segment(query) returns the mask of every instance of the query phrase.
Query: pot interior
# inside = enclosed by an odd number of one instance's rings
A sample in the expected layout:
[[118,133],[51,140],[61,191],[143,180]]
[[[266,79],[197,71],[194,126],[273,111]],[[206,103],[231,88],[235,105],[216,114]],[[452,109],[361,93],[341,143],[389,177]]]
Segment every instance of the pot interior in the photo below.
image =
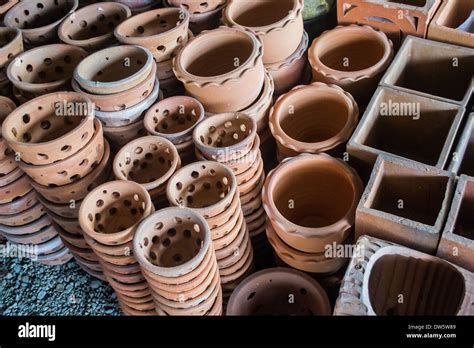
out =
[[191,102],[186,103],[171,103],[164,100],[165,103],[159,103],[154,111],[152,119],[155,131],[162,134],[173,134],[180,133],[192,128],[198,121],[200,117],[201,111],[200,107],[196,104]]
[[451,265],[441,260],[419,258],[402,255],[393,255],[389,254],[380,257],[375,263],[369,277],[368,288],[369,299],[372,305],[374,312],[378,315],[456,315],[462,302],[465,291],[464,279],[461,273]]
[[217,148],[229,147],[240,143],[247,139],[252,132],[253,125],[251,119],[243,117],[228,119],[224,120],[218,116],[214,116],[208,121],[212,120],[215,121],[211,123],[207,122],[208,127],[202,127],[202,131],[199,137],[200,140],[204,145]]
[[43,0],[39,1],[27,1],[23,2],[21,7],[16,7],[19,9],[23,9],[23,11],[15,10],[15,7],[13,8],[15,16],[13,18],[13,23],[17,28],[24,29],[29,29],[42,27],[56,22],[60,20],[70,12],[73,8],[74,4],[74,0]]
[[287,17],[289,13],[295,7],[295,0],[279,0],[277,7],[273,1],[255,1],[235,2],[233,6],[230,7],[230,15],[237,24],[247,27],[261,27],[273,24]]
[[474,9],[473,4],[468,1],[460,0],[450,0],[445,6],[439,17],[437,24],[451,28],[457,28],[465,22],[469,17]]
[[467,141],[467,147],[463,157],[462,160],[459,172],[459,174],[463,174],[471,176],[474,176],[474,117],[472,117],[472,120],[471,125],[472,123],[470,134]]

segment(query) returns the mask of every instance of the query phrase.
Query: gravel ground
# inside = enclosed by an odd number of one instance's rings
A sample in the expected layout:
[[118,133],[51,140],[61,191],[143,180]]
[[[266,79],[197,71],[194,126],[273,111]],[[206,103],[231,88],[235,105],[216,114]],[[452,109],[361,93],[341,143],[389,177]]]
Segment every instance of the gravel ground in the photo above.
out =
[[62,316],[69,315],[76,316],[89,315],[104,316],[121,315],[115,294],[109,285],[85,273],[73,260],[62,266],[46,266],[32,261],[27,258],[0,258],[0,315],[8,316],[13,315],[53,315]]

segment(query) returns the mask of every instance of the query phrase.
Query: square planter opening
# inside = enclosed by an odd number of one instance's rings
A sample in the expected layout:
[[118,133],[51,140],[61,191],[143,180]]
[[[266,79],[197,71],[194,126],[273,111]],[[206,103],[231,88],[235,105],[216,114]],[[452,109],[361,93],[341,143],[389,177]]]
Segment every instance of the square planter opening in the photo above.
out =
[[459,140],[459,142],[452,160],[450,166],[450,170],[460,175],[464,174],[465,175],[474,176],[474,113],[469,116],[465,128]]

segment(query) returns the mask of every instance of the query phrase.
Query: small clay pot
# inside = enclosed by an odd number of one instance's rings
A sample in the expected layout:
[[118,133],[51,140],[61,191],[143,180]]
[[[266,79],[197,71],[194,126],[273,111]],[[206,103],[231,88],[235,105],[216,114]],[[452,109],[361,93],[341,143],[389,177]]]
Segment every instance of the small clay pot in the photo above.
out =
[[4,81],[7,77],[6,72],[8,65],[15,57],[23,51],[23,44],[21,30],[13,28],[0,27],[0,81]]
[[45,209],[42,204],[38,202],[38,203],[32,206],[26,210],[20,213],[11,215],[0,215],[0,224],[8,226],[21,226],[29,223],[38,219],[46,213]]
[[189,12],[185,9],[169,8],[160,8],[134,16],[120,24],[115,30],[114,34],[119,41],[124,44],[128,44],[139,45],[148,48],[152,53],[157,63],[171,59],[175,54],[177,49],[188,41]]
[[67,218],[73,218],[78,219],[79,209],[82,201],[74,201],[73,203],[65,204],[60,204],[51,202],[46,199],[40,195],[38,195],[39,201],[50,211],[62,217]]
[[121,127],[103,127],[104,134],[109,141],[113,150],[117,151],[128,143],[140,137],[146,136],[147,134],[146,130],[143,123],[142,118],[134,123]]
[[297,49],[304,32],[302,13],[304,4],[304,0],[284,0],[276,4],[270,1],[248,1],[230,0],[223,12],[223,21],[230,26],[249,29],[256,33],[261,39],[264,47],[263,64],[270,64],[284,60],[293,54]]
[[183,82],[188,94],[198,99],[203,105],[206,111],[214,113],[233,112],[244,109],[253,103],[257,98],[263,87],[265,72],[261,58],[263,52],[261,43],[250,31],[222,27],[221,28],[203,33],[189,41],[187,45],[179,51],[174,61],[174,69],[177,79]]
[[45,213],[41,218],[22,226],[17,227],[15,226],[0,226],[0,232],[7,234],[18,236],[23,236],[35,233],[39,231],[44,230],[51,225],[53,222]]
[[16,28],[22,30],[23,39],[26,44],[33,46],[41,46],[53,42],[57,37],[57,28],[64,18],[77,9],[78,5],[78,0],[42,0],[40,6],[34,1],[22,1],[11,9],[5,16],[4,22],[7,27]]
[[[16,104],[9,98],[4,96],[0,96],[0,124],[3,123],[4,119],[16,108]],[[0,159],[1,161],[4,157],[5,153],[4,149],[1,144],[0,147]],[[0,133],[0,142],[2,142],[2,138]]]
[[119,93],[135,87],[145,80],[149,76],[154,64],[153,57],[150,51],[142,47],[129,45],[131,46],[116,46],[104,49],[94,53],[81,61],[74,71],[73,77],[81,87],[81,88],[90,93],[101,95]]
[[4,120],[2,128],[2,135],[12,150],[19,153],[23,162],[38,165],[49,164],[66,158],[77,152],[90,141],[94,133],[93,111],[90,107],[91,103],[89,99],[74,92],[56,92],[39,97],[24,104],[16,109]]
[[308,86],[299,86],[294,88],[289,92],[278,99],[270,112],[270,129],[277,142],[279,151],[287,157],[297,155],[301,153],[317,153],[328,152],[336,150],[350,138],[358,122],[359,109],[351,95],[336,85],[326,85],[322,83],[314,83]]
[[95,51],[109,46],[115,42],[115,38],[113,32],[116,27],[122,22],[132,15],[129,8],[123,4],[110,2],[99,2],[82,8],[76,11],[62,22],[58,30],[59,39],[67,44],[77,46],[89,51]]
[[341,26],[325,32],[314,41],[308,52],[308,56],[313,72],[313,81],[338,85],[351,94],[360,105],[366,105],[372,96],[383,74],[393,59],[394,53],[393,44],[384,33],[367,26],[348,25],[350,26]]
[[[227,305],[227,315],[241,315],[245,316],[254,315],[327,315],[331,315],[331,307],[326,293],[319,283],[309,276],[301,272],[292,269],[284,268],[272,268],[255,273],[244,280],[234,291]],[[288,301],[291,296],[295,301]]]
[[210,0],[206,1],[188,0],[169,0],[169,5],[176,7],[180,7],[187,10],[190,14],[204,13],[209,12],[214,10],[225,3],[225,0]]
[[4,204],[0,204],[0,215],[16,214],[21,212],[27,209],[32,206],[38,202],[38,196],[35,190],[31,189],[27,193],[22,196],[14,198],[12,201]]
[[116,155],[113,164],[114,173],[117,179],[134,181],[140,184],[150,191],[164,186],[168,180],[180,166],[180,160],[179,155],[174,145],[166,139],[155,136],[146,136],[135,140],[124,146]]
[[18,197],[22,197],[26,194],[31,190],[31,182],[28,176],[24,174],[16,180],[4,186],[0,187],[0,204],[5,204],[11,202]]
[[140,185],[136,183],[128,181],[112,181],[101,185],[92,191],[84,198],[79,211],[79,222],[83,230],[88,236],[102,244],[109,245],[116,245],[125,243],[132,240],[137,226],[139,222],[151,214],[153,208],[148,192]]

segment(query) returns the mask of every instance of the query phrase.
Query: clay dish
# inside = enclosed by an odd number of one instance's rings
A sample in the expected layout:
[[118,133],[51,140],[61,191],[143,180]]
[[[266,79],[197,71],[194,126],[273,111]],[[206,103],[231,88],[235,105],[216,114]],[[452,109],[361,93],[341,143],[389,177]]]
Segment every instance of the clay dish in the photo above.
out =
[[231,205],[237,186],[235,176],[230,169],[220,163],[208,161],[204,161],[191,164],[180,169],[169,181],[167,187],[167,196],[170,203],[177,206],[191,208],[205,217],[205,218],[212,217],[221,213]]
[[80,48],[74,46],[63,44],[53,44],[39,47],[27,51],[19,55],[15,60],[14,64],[9,65],[7,71],[7,75],[10,81],[21,91],[34,95],[40,95],[66,89],[69,85],[74,70],[81,60],[87,56],[87,52]]
[[0,82],[7,78],[6,74],[6,70],[9,63],[19,54],[23,51],[23,44],[21,32],[19,29],[12,28],[0,27]]
[[197,100],[193,98],[185,96],[174,96],[163,100],[153,105],[146,114],[144,120],[145,127],[150,134],[160,136],[169,140],[175,144],[179,144],[185,142],[190,138],[194,128],[198,124],[204,119],[204,109],[201,103]]
[[[261,92],[264,82],[265,72],[261,58],[263,50],[261,43],[250,31],[221,27],[215,30],[205,32],[193,38],[178,53],[174,61],[174,71],[177,79],[183,82],[188,94],[199,100],[203,105],[206,111],[213,113],[233,112],[244,109],[253,103]],[[239,62],[237,68],[235,62]]]
[[16,109],[3,121],[2,134],[11,149],[19,153],[23,162],[38,165],[49,164],[66,158],[77,152],[90,141],[94,133],[93,111],[90,107],[90,100],[74,92],[56,92],[39,97],[24,104]]
[[148,191],[164,186],[167,181],[175,172],[180,165],[180,160],[179,155],[174,145],[169,141],[163,138],[155,136],[146,136],[135,140],[124,146],[116,155],[113,164],[114,173],[117,179],[122,180],[130,180],[138,183],[145,187]]
[[81,88],[90,93],[97,94],[110,94],[119,93],[137,86],[147,78],[152,69],[154,63],[152,54],[145,48],[137,46],[114,46],[94,53],[81,61],[74,71],[73,77],[81,87]]
[[40,46],[53,42],[57,37],[57,28],[64,18],[78,8],[78,0],[43,0],[39,3],[35,1],[22,1],[15,6],[5,15],[4,22],[7,27],[16,28],[22,30],[23,39],[26,44],[33,46]]
[[192,0],[169,0],[169,4],[174,7],[180,7],[188,11],[192,14],[209,12],[214,10],[225,3],[225,0],[210,0],[206,1]]
[[63,21],[58,30],[58,35],[62,42],[82,48],[88,51],[95,51],[115,43],[115,38],[113,32],[116,27],[122,22],[132,15],[129,8],[123,4],[111,2],[99,2],[82,8],[76,11]]
[[[255,273],[244,280],[234,291],[227,305],[227,315],[242,315],[246,316],[253,315],[295,315],[299,316],[304,315],[331,315],[331,307],[326,293],[319,283],[309,276],[301,272],[286,268],[272,268]],[[294,302],[288,302],[289,295],[293,295]]]
[[152,204],[148,192],[140,185],[136,183],[128,181],[112,181],[101,185],[93,190],[84,198],[79,211],[79,221],[82,228],[91,238],[105,245],[113,245],[122,244],[132,240],[136,227],[140,221],[148,216],[152,211]]
[[11,203],[16,197],[22,197],[26,194],[31,190],[31,182],[28,176],[25,174],[15,181],[12,182],[7,185],[0,188],[0,204]]
[[173,8],[161,8],[134,16],[120,24],[115,30],[115,36],[121,43],[126,44],[139,45],[150,50],[154,57],[157,63],[171,59],[175,54],[177,49],[188,41],[189,12],[183,9]]

